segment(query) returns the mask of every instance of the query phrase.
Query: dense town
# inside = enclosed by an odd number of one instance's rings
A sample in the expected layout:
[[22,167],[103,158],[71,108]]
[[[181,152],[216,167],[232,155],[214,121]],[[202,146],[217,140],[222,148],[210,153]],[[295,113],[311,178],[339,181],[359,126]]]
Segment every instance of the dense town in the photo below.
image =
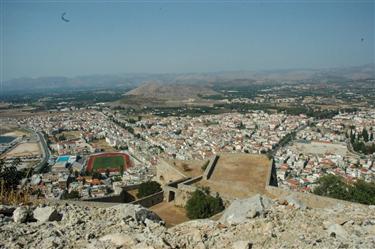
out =
[[[161,158],[183,160],[206,159],[217,153],[228,152],[238,152],[256,154],[266,154],[274,159],[274,165],[277,170],[278,185],[283,188],[306,192],[311,192],[317,180],[324,174],[339,175],[350,181],[361,179],[368,181],[374,180],[375,172],[373,155],[364,155],[353,150],[350,141],[350,134],[358,134],[366,129],[370,132],[368,144],[373,143],[373,132],[375,128],[375,112],[371,111],[337,115],[331,119],[315,120],[304,115],[270,114],[260,111],[253,111],[245,114],[233,113],[192,117],[163,117],[151,116],[130,118],[110,109],[101,111],[90,109],[66,112],[54,112],[48,115],[37,115],[15,120],[19,126],[44,135],[39,138],[46,141],[48,154],[44,156],[43,152],[33,157],[47,157],[47,167],[33,175],[30,184],[34,192],[48,198],[69,198],[71,192],[75,194],[70,197],[90,198],[105,196],[118,193],[118,189],[123,186],[137,184],[152,179],[155,174],[155,166]],[[101,176],[94,178],[87,169],[90,156],[103,152],[122,152],[130,155],[133,166],[122,172],[101,172]],[[20,157],[21,162],[27,160],[30,156]],[[18,140],[8,143],[11,148]],[[14,158],[7,158],[8,164]]]
[[[351,132],[358,134],[367,129],[370,131],[370,137],[373,137],[375,126],[375,112],[372,111],[349,114],[341,114],[337,115],[331,119],[317,121],[314,126],[307,127],[296,134],[296,140],[292,143],[278,151],[275,156],[275,160],[279,185],[285,188],[289,188],[301,191],[311,191],[316,181],[322,176],[326,174],[340,175],[350,182],[360,178],[371,183],[375,178],[374,156],[369,155],[365,156],[353,150],[349,137]],[[373,139],[369,139],[368,144],[374,144]]]

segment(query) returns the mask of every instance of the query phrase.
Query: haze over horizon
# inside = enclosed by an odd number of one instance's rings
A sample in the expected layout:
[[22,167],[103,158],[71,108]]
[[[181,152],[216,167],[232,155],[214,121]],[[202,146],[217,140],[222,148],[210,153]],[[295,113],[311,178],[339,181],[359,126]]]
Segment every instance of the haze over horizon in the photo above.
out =
[[[326,3],[320,1],[288,2],[223,2],[210,1],[205,3],[161,2],[88,2],[6,1],[1,1],[2,42],[2,80],[23,77],[58,76],[70,77],[79,75],[135,73],[177,73],[306,68],[324,68],[361,65],[374,63],[374,55],[375,5],[374,1],[347,2],[333,1]],[[65,22],[60,17],[64,11],[69,22]]]

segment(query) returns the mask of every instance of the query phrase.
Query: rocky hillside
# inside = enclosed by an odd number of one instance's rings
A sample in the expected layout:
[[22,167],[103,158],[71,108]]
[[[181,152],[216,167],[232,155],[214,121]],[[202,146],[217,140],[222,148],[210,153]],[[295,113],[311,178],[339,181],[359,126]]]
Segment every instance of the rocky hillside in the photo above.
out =
[[184,223],[167,229],[157,215],[139,206],[124,204],[108,208],[84,207],[72,204],[57,204],[52,206],[26,207],[18,207],[0,206],[0,248],[138,248],[142,249],[151,248],[189,248],[193,249],[214,248],[232,248],[236,249],[255,248],[375,248],[375,206],[341,205],[327,209],[311,209],[298,201],[292,199],[276,202],[260,195],[251,198],[233,202],[218,221],[208,220],[196,220]]

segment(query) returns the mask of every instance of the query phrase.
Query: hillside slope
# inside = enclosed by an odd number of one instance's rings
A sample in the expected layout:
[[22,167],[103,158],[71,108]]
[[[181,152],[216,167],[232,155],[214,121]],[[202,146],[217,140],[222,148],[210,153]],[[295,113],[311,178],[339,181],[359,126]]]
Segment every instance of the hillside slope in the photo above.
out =
[[140,86],[126,93],[126,95],[130,95],[137,96],[144,98],[159,99],[164,100],[186,100],[192,98],[198,98],[202,95],[214,95],[219,94],[213,90],[206,86],[194,85],[165,84],[153,83],[148,83]]
[[[61,221],[49,221],[27,222],[19,211],[27,212],[25,207],[5,213],[6,207],[0,205],[0,248],[143,248],[189,248],[193,249],[202,248],[235,248],[239,249],[252,248],[375,248],[375,210],[373,206],[349,205],[339,205],[335,207],[322,209],[298,208],[280,204],[275,204],[264,212],[246,216],[237,224],[228,224],[206,219],[186,222],[171,228],[166,228],[155,215],[143,208],[129,204],[121,204],[117,206],[108,208],[82,207],[70,203],[47,207],[39,208],[38,219],[45,218],[45,214],[52,209],[63,216]],[[12,212],[18,215],[13,214],[17,221],[10,217]]]

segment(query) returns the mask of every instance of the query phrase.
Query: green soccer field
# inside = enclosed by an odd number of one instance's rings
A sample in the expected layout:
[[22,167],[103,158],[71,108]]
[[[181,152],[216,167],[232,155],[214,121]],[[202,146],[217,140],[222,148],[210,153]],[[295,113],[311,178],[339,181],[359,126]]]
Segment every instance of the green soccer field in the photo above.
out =
[[95,158],[93,165],[93,171],[98,171],[96,170],[102,171],[108,169],[120,168],[118,169],[121,171],[122,171],[124,166],[124,158],[121,156],[113,156],[109,157],[99,157]]

